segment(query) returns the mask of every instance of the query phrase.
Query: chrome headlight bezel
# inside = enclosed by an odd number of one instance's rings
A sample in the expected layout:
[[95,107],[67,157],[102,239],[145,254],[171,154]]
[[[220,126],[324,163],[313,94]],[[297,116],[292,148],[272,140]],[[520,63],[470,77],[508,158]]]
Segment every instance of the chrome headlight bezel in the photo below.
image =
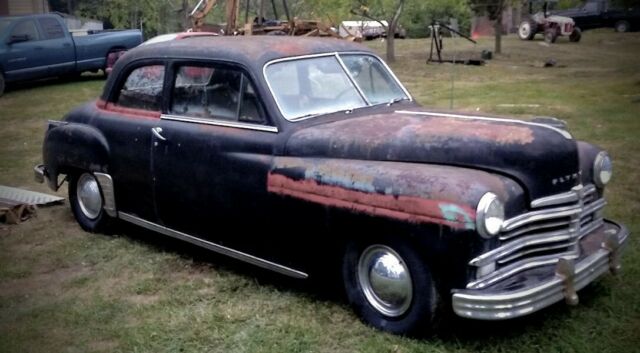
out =
[[607,152],[601,150],[596,156],[594,160],[593,169],[593,180],[596,185],[601,188],[605,187],[609,182],[612,176],[613,168],[612,161],[610,157]]
[[484,238],[489,239],[499,234],[505,219],[504,210],[504,205],[495,194],[491,192],[486,192],[481,198],[476,209],[476,228],[479,234]]

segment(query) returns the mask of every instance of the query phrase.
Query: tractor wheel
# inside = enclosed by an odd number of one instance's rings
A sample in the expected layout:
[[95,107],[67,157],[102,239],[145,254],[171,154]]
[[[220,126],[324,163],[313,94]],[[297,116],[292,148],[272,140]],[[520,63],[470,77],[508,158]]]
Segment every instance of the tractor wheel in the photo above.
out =
[[518,31],[518,35],[521,40],[532,40],[537,32],[537,25],[533,20],[529,19],[528,20],[524,20],[519,26]]
[[550,43],[548,44],[555,43],[555,42],[558,36],[558,32],[557,30],[553,28],[548,28],[550,29],[545,30],[544,37],[545,42]]
[[573,31],[570,35],[569,38],[570,42],[579,42],[581,38],[581,32],[580,28],[576,27],[575,27]]
[[616,22],[614,26],[615,31],[618,32],[628,32],[630,29],[630,25],[628,21],[621,20],[617,22]]
[[5,86],[5,81],[4,76],[1,70],[0,73],[0,96],[2,96],[4,92]]

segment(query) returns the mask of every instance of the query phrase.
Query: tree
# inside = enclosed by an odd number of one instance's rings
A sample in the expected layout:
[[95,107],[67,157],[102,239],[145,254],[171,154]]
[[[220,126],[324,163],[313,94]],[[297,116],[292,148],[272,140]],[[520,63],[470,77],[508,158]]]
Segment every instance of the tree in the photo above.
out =
[[[395,62],[395,35],[397,27],[405,5],[405,0],[356,0],[354,8],[352,8],[351,13],[380,23],[385,28],[386,34],[386,44],[387,62]],[[387,20],[387,26],[382,21]]]
[[495,47],[494,51],[497,55],[502,52],[501,48],[502,30],[502,15],[507,6],[519,0],[469,0],[472,8],[475,13],[479,15],[483,15],[485,14],[494,22]]

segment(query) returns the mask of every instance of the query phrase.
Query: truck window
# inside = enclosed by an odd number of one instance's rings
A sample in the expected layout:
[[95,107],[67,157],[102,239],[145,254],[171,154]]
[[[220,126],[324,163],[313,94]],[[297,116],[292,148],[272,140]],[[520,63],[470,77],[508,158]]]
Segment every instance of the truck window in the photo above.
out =
[[53,39],[62,38],[66,35],[64,29],[58,21],[52,18],[41,18],[38,20],[44,32],[45,39]]
[[162,92],[164,77],[164,65],[151,65],[139,67],[133,70],[128,77],[120,92],[117,102],[118,105],[124,107],[154,111],[161,111]]
[[38,31],[34,20],[23,20],[18,23],[13,29],[10,36],[22,36],[27,35],[28,41],[35,41],[40,39]]

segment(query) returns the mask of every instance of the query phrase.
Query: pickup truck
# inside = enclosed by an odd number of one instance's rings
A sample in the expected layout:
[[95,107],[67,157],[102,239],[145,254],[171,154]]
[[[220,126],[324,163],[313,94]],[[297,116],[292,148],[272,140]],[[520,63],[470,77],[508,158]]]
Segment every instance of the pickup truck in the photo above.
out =
[[606,0],[587,0],[581,7],[559,11],[554,11],[553,14],[572,18],[576,26],[582,30],[592,29],[606,27],[613,28],[618,32],[626,32],[640,27],[640,6],[629,7],[617,6]]
[[79,74],[85,71],[95,71],[105,68],[106,59],[110,52],[126,50],[139,45],[142,41],[142,36],[140,30],[107,31],[100,33],[77,37],[73,37],[67,29],[61,16],[53,14],[13,17],[0,17],[0,96],[4,92],[5,84],[13,82],[36,79],[47,77]]

